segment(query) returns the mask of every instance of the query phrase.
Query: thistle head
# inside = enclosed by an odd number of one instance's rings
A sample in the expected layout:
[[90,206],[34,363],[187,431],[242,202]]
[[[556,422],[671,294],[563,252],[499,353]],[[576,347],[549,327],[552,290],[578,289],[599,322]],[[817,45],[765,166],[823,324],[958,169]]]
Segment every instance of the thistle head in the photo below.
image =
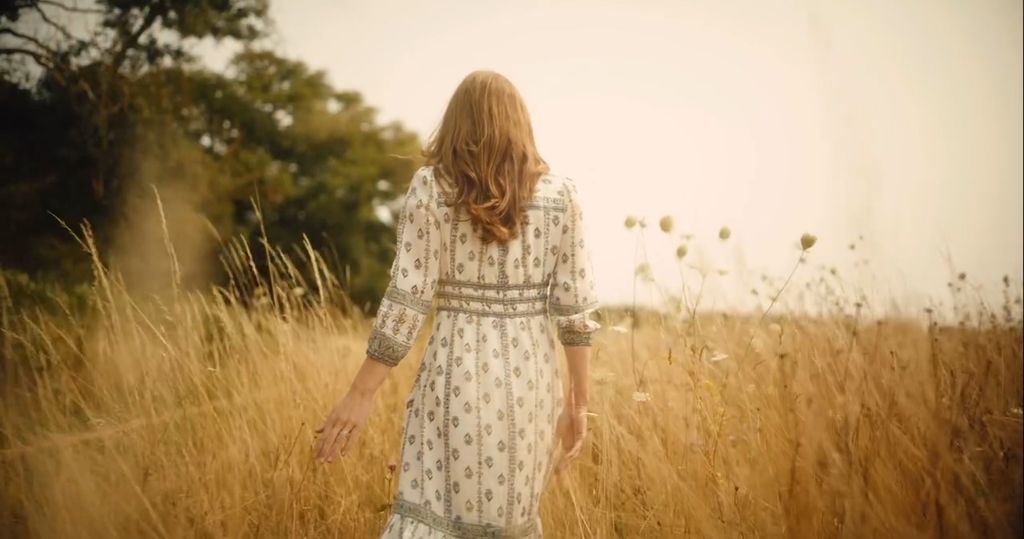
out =
[[804,233],[800,239],[800,244],[803,251],[805,251],[811,248],[816,244],[817,238],[813,235],[808,233]]

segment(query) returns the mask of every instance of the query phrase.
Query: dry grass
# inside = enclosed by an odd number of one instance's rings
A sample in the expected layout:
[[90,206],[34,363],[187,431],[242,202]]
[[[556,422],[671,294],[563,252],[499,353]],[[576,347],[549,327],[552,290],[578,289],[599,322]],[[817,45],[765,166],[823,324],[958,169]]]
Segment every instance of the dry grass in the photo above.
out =
[[[701,316],[699,327],[654,314],[640,316],[631,334],[627,311],[608,310],[595,346],[592,410],[597,413],[588,450],[572,473],[557,480],[542,503],[546,537],[1020,537],[1022,533],[1022,354],[1020,323],[946,327],[913,320],[864,321],[839,314],[818,318]],[[49,537],[373,537],[382,524],[392,488],[386,465],[396,459],[403,401],[411,385],[421,343],[381,391],[369,428],[350,457],[327,468],[314,464],[308,451],[316,425],[363,359],[366,321],[339,308],[339,292],[312,252],[302,262],[316,282],[303,282],[292,264],[278,253],[272,280],[256,277],[245,249],[235,245],[225,257],[236,278],[230,290],[201,295],[172,290],[160,300],[132,301],[117,278],[99,267],[87,311],[4,308],[0,344],[0,535]],[[633,399],[638,388],[651,400]]]

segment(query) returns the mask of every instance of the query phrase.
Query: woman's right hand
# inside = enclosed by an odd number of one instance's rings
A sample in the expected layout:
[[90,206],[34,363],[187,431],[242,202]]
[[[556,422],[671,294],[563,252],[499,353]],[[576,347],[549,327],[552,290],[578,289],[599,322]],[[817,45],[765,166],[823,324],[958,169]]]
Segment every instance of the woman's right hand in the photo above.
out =
[[560,441],[563,451],[562,455],[556,465],[556,472],[560,473],[566,469],[578,458],[581,453],[584,441],[587,435],[587,407],[583,405],[574,405],[567,403],[559,416],[556,426],[556,435]]

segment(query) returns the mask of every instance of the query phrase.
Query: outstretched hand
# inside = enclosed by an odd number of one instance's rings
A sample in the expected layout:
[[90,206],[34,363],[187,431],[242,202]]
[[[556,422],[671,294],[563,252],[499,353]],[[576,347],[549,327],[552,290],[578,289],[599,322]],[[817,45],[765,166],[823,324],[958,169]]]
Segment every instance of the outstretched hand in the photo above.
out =
[[314,447],[314,454],[317,461],[329,463],[339,456],[344,456],[362,430],[372,409],[373,401],[372,395],[361,394],[350,391],[334,407],[320,428],[315,431],[320,435]]

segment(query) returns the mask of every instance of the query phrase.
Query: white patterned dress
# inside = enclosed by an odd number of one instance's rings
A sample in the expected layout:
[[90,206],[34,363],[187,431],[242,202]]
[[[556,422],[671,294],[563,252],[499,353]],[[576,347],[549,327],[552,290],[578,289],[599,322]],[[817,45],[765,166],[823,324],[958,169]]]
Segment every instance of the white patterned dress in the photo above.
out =
[[540,495],[550,475],[556,442],[553,430],[564,399],[555,340],[566,345],[588,345],[599,324],[590,318],[598,305],[575,182],[567,178],[547,174],[540,179],[518,237],[504,244],[484,244],[474,231],[464,209],[447,206],[451,199],[428,166],[418,169],[407,191],[399,221],[397,249],[390,280],[368,340],[367,356],[393,366],[406,356],[436,300],[434,323],[405,411],[397,494],[381,537],[411,539],[484,538],[541,538]]

